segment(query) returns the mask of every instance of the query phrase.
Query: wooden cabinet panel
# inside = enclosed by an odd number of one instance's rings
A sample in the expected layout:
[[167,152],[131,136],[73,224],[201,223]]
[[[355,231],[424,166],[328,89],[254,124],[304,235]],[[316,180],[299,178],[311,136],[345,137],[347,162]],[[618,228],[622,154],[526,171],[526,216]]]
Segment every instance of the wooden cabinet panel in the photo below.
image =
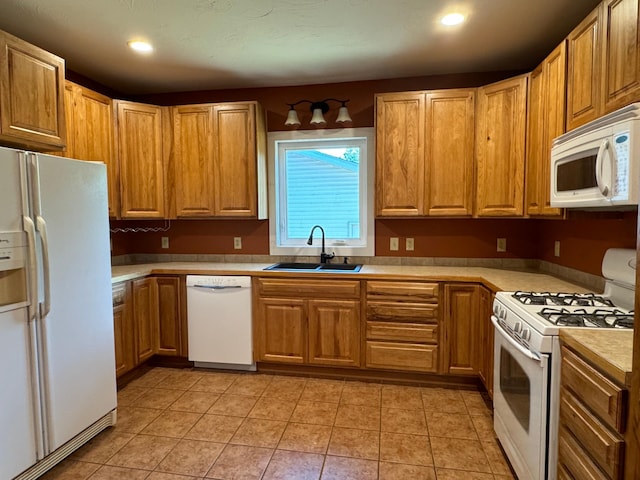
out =
[[523,215],[524,191],[525,143],[527,76],[523,75],[492,84],[478,89],[477,102],[477,119],[476,144],[477,166],[476,216],[519,216]]
[[310,364],[346,366],[360,366],[360,302],[356,300],[309,300],[308,320],[309,334],[309,355],[308,360]]
[[527,214],[533,216],[539,215],[550,216],[562,216],[562,210],[550,207],[550,162],[552,141],[564,132],[565,121],[566,49],[564,41],[530,74],[529,85],[528,131],[527,142],[526,199]]
[[638,0],[605,0],[602,4],[602,87],[603,113],[607,113],[640,99],[640,34],[639,21],[640,21]]
[[182,311],[183,301],[180,277],[156,277],[155,280],[157,291],[158,325],[158,332],[155,338],[156,342],[155,349],[155,353],[162,355],[179,356],[185,356],[186,352],[182,352],[182,336],[188,333],[183,330],[181,320],[183,318]]
[[375,296],[382,296],[390,300],[399,300],[413,302],[425,301],[434,302],[438,302],[438,296],[439,288],[437,283],[398,281],[368,281],[366,285],[366,293],[369,298],[375,298]]
[[359,298],[360,294],[360,281],[322,280],[283,279],[269,278],[260,278],[257,283],[258,293],[263,296],[309,296],[329,298]]
[[404,343],[366,341],[366,366],[370,368],[376,368],[400,370],[404,370],[437,373],[438,357],[438,349],[437,345],[431,345]]
[[444,287],[445,314],[443,324],[444,339],[443,344],[443,365],[444,373],[472,375],[478,373],[478,336],[479,286],[474,284],[451,284]]
[[494,376],[493,372],[494,364],[494,328],[491,321],[492,307],[492,293],[484,287],[479,287],[479,328],[480,332],[479,339],[479,352],[478,373],[491,398],[493,398],[493,384]]
[[622,457],[624,442],[620,437],[604,425],[583,406],[581,402],[567,390],[563,388],[560,406],[560,418],[564,427],[571,431],[584,447],[586,451],[603,471],[608,474],[610,478],[616,479],[620,477],[622,466]]
[[599,114],[598,102],[599,104],[601,50],[599,46],[599,39],[601,24],[600,7],[596,7],[569,35],[568,40],[567,104],[566,130],[570,130],[596,118]]
[[257,217],[257,181],[256,158],[256,120],[255,103],[232,103],[221,105],[215,105],[213,109],[213,125],[215,134],[214,147],[214,190],[216,209],[216,216]]
[[561,382],[563,386],[570,389],[577,394],[588,407],[610,426],[620,432],[624,431],[624,405],[625,392],[581,359],[570,350],[563,346],[562,351],[562,359]]
[[475,89],[460,90],[452,89],[427,92],[426,99],[426,179],[427,191],[425,195],[426,213],[431,216],[470,216],[472,212],[474,177],[474,139],[475,125],[474,121]]
[[283,363],[297,363],[301,364],[307,362],[307,334],[305,301],[300,299],[272,298],[260,298],[257,303],[256,333],[257,349],[257,356],[259,361],[271,361]]
[[5,32],[0,31],[0,140],[16,146],[43,151],[62,149],[66,142],[65,107],[64,102],[64,83],[65,67],[63,59],[26,42]]
[[151,357],[155,352],[155,338],[157,334],[157,294],[155,286],[155,282],[153,278],[146,278],[133,281],[133,313],[136,336],[136,364],[142,363]]
[[173,133],[174,146],[173,151],[172,173],[174,178],[176,194],[176,213],[178,217],[215,216],[215,211],[213,141],[213,124],[212,107],[207,105],[172,107]]
[[367,325],[366,336],[368,340],[379,340],[402,341],[417,343],[419,342],[432,343],[438,343],[438,325],[432,324],[403,323],[395,322],[387,322],[367,321]]
[[162,108],[157,106],[121,101],[115,101],[117,120],[117,137],[121,193],[121,218],[166,218],[164,167],[162,141]]
[[108,97],[76,84],[67,81],[65,89],[65,100],[67,116],[67,146],[65,156],[82,160],[105,162],[107,169],[108,196],[109,202],[109,216],[113,218],[119,216],[119,188],[117,159],[115,153],[113,126],[113,109],[112,100]]
[[425,322],[430,323],[437,322],[438,316],[438,308],[437,304],[412,303],[406,303],[387,301],[386,302],[373,300],[367,302],[366,314],[368,320],[381,320],[400,321]]
[[425,137],[425,94],[408,92],[376,95],[376,216],[415,216],[424,215],[425,157],[424,153]]
[[600,470],[588,456],[572,435],[572,434],[561,426],[559,433],[559,465],[569,473],[573,479],[588,480],[609,480],[607,476]]
[[114,334],[115,365],[117,378],[133,369],[136,363],[135,346],[135,332],[131,314],[130,291],[130,287],[129,283],[123,283],[113,286],[112,294],[113,298]]

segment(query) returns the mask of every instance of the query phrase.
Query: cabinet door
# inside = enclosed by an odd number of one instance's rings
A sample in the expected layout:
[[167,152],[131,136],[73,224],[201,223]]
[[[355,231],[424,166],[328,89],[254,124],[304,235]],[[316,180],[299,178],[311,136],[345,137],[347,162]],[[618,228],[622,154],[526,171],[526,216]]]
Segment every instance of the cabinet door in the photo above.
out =
[[301,364],[307,362],[307,331],[305,301],[301,299],[269,298],[260,298],[257,303],[257,310],[255,332],[257,356],[258,361]]
[[639,9],[638,0],[605,0],[602,5],[602,82],[603,114],[610,112],[640,99],[640,46]]
[[471,216],[472,210],[474,175],[474,134],[475,128],[474,119],[475,89],[471,90],[449,90],[428,92],[426,96],[426,168],[427,188],[425,201],[428,215],[433,216],[443,215],[450,216]]
[[113,120],[113,113],[112,100],[108,97],[83,87],[67,82],[72,92],[71,104],[67,111],[69,115],[67,121],[68,147],[66,156],[80,160],[97,161],[105,163],[107,167],[108,190],[109,200],[109,217],[116,217],[119,212],[118,173],[114,149]]
[[0,140],[14,145],[42,151],[62,149],[66,142],[65,109],[64,104],[64,82],[65,68],[63,59],[0,30]]
[[162,109],[156,106],[129,102],[116,101],[118,155],[121,187],[121,218],[164,218],[166,212],[165,205],[164,170],[162,152]]
[[564,132],[565,120],[566,64],[566,45],[563,41],[530,75],[529,84],[527,154],[526,189],[526,200],[527,214],[533,216],[541,215],[548,216],[557,216],[562,215],[562,210],[550,207],[550,159],[553,140]]
[[478,373],[478,350],[479,328],[478,316],[479,308],[478,296],[479,286],[470,284],[454,284],[445,286],[445,306],[443,354],[444,358],[444,374],[457,374],[472,375]]
[[156,337],[155,353],[162,355],[179,356],[186,355],[182,351],[182,335],[187,333],[182,331],[182,317],[183,295],[180,281],[180,277],[156,277],[155,280],[157,291],[157,299],[158,331]]
[[356,300],[309,300],[309,316],[308,320],[309,336],[309,363],[323,365],[354,366],[360,366],[360,302]]
[[567,108],[566,130],[570,130],[596,118],[600,113],[598,106],[599,101],[601,57],[600,41],[599,37],[601,25],[600,7],[597,7],[568,35]]
[[525,143],[527,76],[523,75],[483,87],[478,89],[477,128],[477,182],[476,215],[481,216],[519,216],[523,215],[524,189]]
[[213,107],[193,105],[189,106],[172,107],[172,114],[174,132],[173,167],[172,172],[175,180],[176,198],[176,212],[178,217],[210,217],[215,215],[214,171],[213,164]]
[[424,215],[425,167],[424,141],[425,137],[425,93],[396,93],[376,96],[376,216],[417,216]]
[[480,331],[479,346],[480,348],[479,353],[478,372],[481,379],[491,398],[493,398],[493,386],[494,344],[494,328],[491,321],[492,307],[492,295],[490,291],[483,287],[479,287],[479,316],[478,318]]
[[136,338],[136,364],[140,364],[150,358],[155,352],[155,348],[157,332],[157,294],[155,286],[155,279],[151,278],[146,278],[133,281],[133,313]]
[[130,291],[130,286],[129,282],[113,286],[113,305],[114,327],[114,341],[116,377],[119,377],[134,368],[136,359],[135,356],[135,335],[131,312]]
[[252,103],[233,103],[216,105],[213,110],[214,144],[214,180],[215,212],[216,216],[233,217],[257,217],[257,171],[256,148],[256,105]]

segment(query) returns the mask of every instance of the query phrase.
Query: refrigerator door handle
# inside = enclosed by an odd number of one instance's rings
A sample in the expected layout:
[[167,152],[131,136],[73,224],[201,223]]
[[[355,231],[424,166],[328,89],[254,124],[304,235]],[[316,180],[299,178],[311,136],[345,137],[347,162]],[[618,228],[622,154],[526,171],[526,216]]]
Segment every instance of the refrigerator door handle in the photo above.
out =
[[49,314],[51,307],[50,278],[49,255],[47,228],[44,218],[39,215],[36,217],[37,225],[37,229],[41,236],[42,246],[43,271],[44,293],[44,302],[40,312],[41,318],[45,318]]
[[37,312],[36,310],[38,303],[38,294],[37,290],[38,284],[36,246],[36,239],[35,226],[33,220],[27,216],[23,216],[23,227],[26,233],[28,241],[29,267],[30,272],[29,277],[29,292],[30,298],[28,310],[29,320],[35,320]]

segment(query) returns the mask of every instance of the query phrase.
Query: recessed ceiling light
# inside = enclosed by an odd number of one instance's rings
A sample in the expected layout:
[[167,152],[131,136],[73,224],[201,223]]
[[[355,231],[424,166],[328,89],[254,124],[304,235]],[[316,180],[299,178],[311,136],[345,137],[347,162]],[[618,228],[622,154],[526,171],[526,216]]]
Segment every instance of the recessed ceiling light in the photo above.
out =
[[444,25],[448,26],[452,26],[460,24],[464,22],[465,18],[464,14],[458,13],[451,13],[446,15],[441,18],[441,23]]
[[129,47],[134,50],[141,53],[148,53],[154,50],[150,43],[144,41],[140,41],[136,40],[137,41],[129,41],[128,44]]

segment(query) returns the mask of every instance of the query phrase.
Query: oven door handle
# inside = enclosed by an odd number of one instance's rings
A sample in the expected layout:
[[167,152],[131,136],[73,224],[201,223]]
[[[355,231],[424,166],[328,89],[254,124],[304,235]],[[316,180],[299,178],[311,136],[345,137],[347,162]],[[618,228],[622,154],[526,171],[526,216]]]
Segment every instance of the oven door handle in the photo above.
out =
[[491,320],[495,328],[508,343],[515,348],[522,354],[528,358],[537,362],[540,362],[541,366],[544,366],[542,359],[537,355],[528,350],[521,345],[512,338],[502,327],[499,323],[497,318],[495,315],[491,315]]

